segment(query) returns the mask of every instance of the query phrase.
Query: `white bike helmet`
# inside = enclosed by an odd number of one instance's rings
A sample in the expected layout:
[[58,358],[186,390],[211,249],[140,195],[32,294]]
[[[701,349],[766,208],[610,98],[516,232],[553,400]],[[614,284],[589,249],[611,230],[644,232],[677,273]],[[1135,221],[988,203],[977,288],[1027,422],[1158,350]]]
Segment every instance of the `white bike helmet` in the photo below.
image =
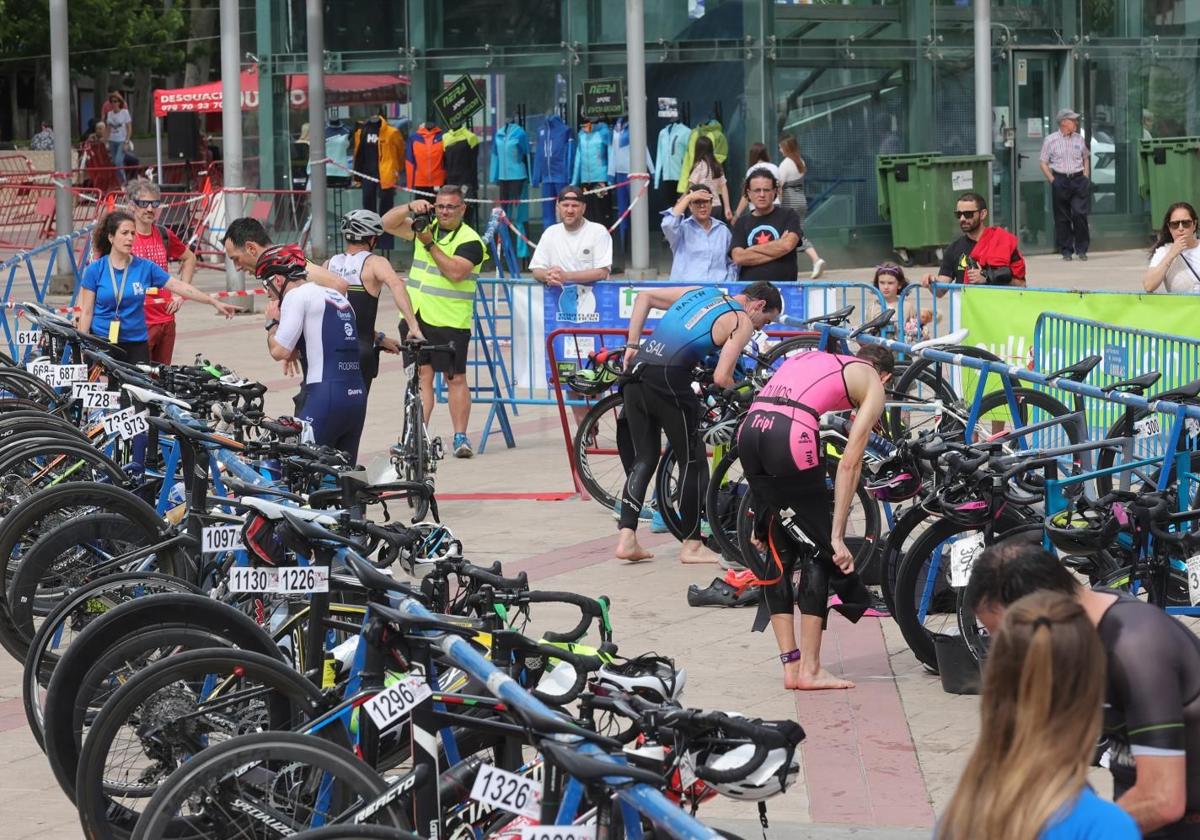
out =
[[[783,792],[796,781],[800,771],[799,760],[794,749],[779,747],[771,750],[761,765],[744,777],[732,782],[707,782],[711,787],[723,795],[739,801],[762,801]],[[734,770],[749,763],[756,752],[754,744],[743,744],[717,756],[708,755],[705,763],[707,768],[722,771]],[[736,713],[726,712],[730,717],[743,717]],[[771,721],[761,721],[766,725],[771,725]]]
[[369,238],[383,235],[384,231],[381,218],[377,213],[363,209],[356,209],[345,214],[342,219],[340,229],[345,238],[351,241],[363,241]]
[[595,681],[598,685],[611,687],[656,703],[677,701],[681,695],[687,679],[686,669],[675,669],[673,660],[653,654],[646,654],[620,663],[605,664],[599,669]]

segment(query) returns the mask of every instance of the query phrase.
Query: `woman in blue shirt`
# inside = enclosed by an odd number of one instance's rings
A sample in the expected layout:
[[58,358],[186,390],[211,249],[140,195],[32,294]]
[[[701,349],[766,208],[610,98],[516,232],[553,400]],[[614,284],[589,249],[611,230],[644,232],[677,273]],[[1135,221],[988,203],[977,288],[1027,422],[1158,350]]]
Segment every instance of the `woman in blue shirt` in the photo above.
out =
[[1141,836],[1132,817],[1115,804],[1101,799],[1087,786],[1087,774],[1100,730],[1105,686],[1106,656],[1094,625],[1077,599],[1054,592],[1039,591],[1018,600],[1007,609],[999,632],[993,637],[983,678],[980,735],[949,805],[935,831],[936,840],[1135,840]]
[[104,339],[118,348],[127,362],[149,363],[148,332],[144,314],[144,299],[162,287],[186,299],[209,304],[229,319],[238,308],[221,302],[191,285],[171,277],[155,263],[131,254],[136,232],[133,216],[123,211],[113,211],[97,222],[93,237],[93,247],[99,257],[86,268],[81,279],[79,329]]

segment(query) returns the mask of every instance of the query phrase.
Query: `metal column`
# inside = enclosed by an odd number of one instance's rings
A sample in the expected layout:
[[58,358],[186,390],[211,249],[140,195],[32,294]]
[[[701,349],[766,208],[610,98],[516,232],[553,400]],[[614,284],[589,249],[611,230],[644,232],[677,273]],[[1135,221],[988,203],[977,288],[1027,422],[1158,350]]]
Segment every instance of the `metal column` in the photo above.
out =
[[[992,136],[992,73],[990,0],[974,0],[974,37],[975,117],[976,155],[991,155],[993,151]],[[991,171],[991,164],[989,164],[989,176],[984,195],[990,203],[992,182]]]
[[[55,178],[56,190],[56,234],[62,237],[73,232],[72,196],[68,174],[71,170],[71,141],[73,134],[71,122],[71,98],[69,69],[68,0],[50,0],[52,115],[54,138],[54,167],[60,178]],[[59,273],[70,272],[69,246],[65,246],[59,254]]]
[[[626,35],[629,125],[630,135],[630,173],[646,173],[647,119],[644,43],[644,0],[626,0]],[[628,269],[631,276],[644,277],[649,270],[649,201],[643,200],[635,203],[630,216],[631,246],[631,264]],[[640,182],[630,186],[632,196],[636,196],[645,184]]]
[[[238,0],[220,0],[222,103],[222,150],[223,178],[226,225],[243,215],[243,152],[240,25]],[[225,266],[227,290],[245,290],[244,277],[227,257]]]
[[[322,0],[306,0],[307,21],[308,97],[310,136],[310,161],[323,161],[326,156],[325,139],[324,32]],[[327,194],[326,171],[324,163],[312,165],[310,178],[312,217],[310,231],[310,247],[314,261],[325,260],[328,247],[326,205]]]

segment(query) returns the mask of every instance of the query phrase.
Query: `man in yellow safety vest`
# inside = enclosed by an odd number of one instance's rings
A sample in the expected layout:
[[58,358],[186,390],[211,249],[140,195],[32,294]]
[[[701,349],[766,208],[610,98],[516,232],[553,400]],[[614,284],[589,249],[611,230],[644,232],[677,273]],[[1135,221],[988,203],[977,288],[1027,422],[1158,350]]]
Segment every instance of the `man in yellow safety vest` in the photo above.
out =
[[[470,394],[466,378],[466,363],[473,319],[476,282],[487,253],[484,240],[462,220],[467,206],[461,187],[448,185],[439,188],[432,204],[424,199],[417,199],[388,211],[382,218],[384,230],[414,242],[414,256],[407,283],[420,330],[429,344],[453,346],[454,354],[419,352],[418,357],[425,422],[428,426],[434,403],[433,380],[435,371],[443,373],[448,387],[450,416],[454,431],[453,450],[456,457],[469,458],[474,454],[466,434],[470,410]],[[406,324],[401,324],[401,335],[406,334]]]

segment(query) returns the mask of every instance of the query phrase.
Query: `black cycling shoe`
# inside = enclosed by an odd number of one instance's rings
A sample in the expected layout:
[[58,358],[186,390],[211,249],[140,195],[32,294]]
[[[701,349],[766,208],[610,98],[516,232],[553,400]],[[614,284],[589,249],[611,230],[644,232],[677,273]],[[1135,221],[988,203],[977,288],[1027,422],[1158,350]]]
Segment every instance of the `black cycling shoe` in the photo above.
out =
[[732,607],[756,605],[759,599],[757,586],[747,586],[739,592],[735,587],[720,578],[714,578],[708,587],[702,589],[694,584],[689,586],[687,597],[689,606],[696,607],[714,606],[721,607]]

